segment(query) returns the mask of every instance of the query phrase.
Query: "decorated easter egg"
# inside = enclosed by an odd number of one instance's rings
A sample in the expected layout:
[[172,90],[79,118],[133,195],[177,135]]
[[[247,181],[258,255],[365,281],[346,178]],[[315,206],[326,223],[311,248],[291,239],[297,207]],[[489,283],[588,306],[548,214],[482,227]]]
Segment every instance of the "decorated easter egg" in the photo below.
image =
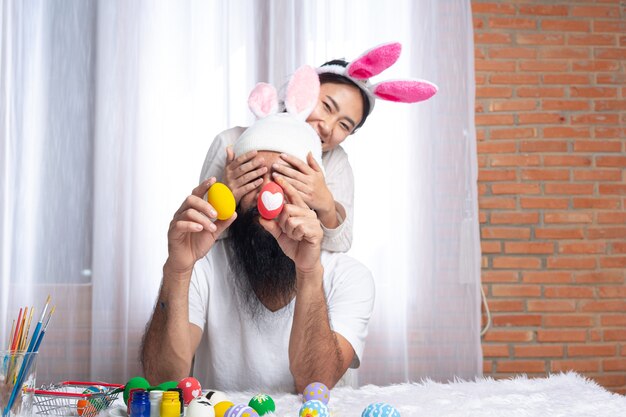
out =
[[202,389],[200,384],[198,380],[193,377],[182,378],[176,387],[182,390],[184,404],[187,405],[192,400],[202,394]]
[[248,404],[251,407],[257,412],[259,416],[263,416],[265,414],[269,412],[275,412],[275,404],[272,398],[265,394],[258,394],[251,399]]
[[136,389],[140,389],[147,390],[150,386],[149,382],[145,378],[141,377],[132,377],[126,384],[124,390],[123,397],[124,401],[128,406],[128,401],[131,390]]
[[234,403],[233,403],[229,401],[220,401],[214,405],[215,415],[215,417],[225,417],[225,415],[230,408],[234,406]]
[[[104,400],[100,398],[96,399],[92,399],[90,395],[90,397],[81,399],[77,401],[77,412],[81,417],[85,412],[87,416],[88,415],[94,415],[98,409],[97,407],[101,404]],[[86,394],[91,394],[98,393],[102,392],[100,388],[95,386],[90,386],[81,393]]]
[[186,411],[186,417],[215,417],[215,413],[214,409],[209,400],[202,396],[198,396],[190,401]]
[[263,186],[258,196],[257,203],[258,211],[263,218],[270,220],[278,216],[282,211],[284,204],[284,193],[282,188],[276,182],[269,182]]
[[374,403],[367,406],[362,413],[360,417],[400,417],[400,413],[392,406],[386,403],[381,402],[379,403]]
[[323,383],[317,382],[313,382],[306,387],[303,391],[304,402],[311,400],[318,400],[327,405],[329,401],[330,397],[330,390]]
[[148,390],[154,390],[167,391],[173,388],[177,388],[177,387],[179,383],[178,381],[168,381],[160,384],[154,387],[152,387]]
[[299,414],[300,417],[329,417],[329,411],[327,406],[322,402],[318,400],[309,400],[304,403],[300,409]]
[[214,406],[217,404],[221,402],[228,401],[228,399],[224,393],[220,391],[213,390],[209,390],[205,395],[205,396],[210,403]]
[[238,404],[228,409],[224,417],[259,417],[258,413],[251,407],[244,404]]
[[227,220],[232,216],[236,208],[236,204],[234,196],[230,189],[222,183],[216,182],[209,189],[207,193],[207,200],[216,211],[218,220]]

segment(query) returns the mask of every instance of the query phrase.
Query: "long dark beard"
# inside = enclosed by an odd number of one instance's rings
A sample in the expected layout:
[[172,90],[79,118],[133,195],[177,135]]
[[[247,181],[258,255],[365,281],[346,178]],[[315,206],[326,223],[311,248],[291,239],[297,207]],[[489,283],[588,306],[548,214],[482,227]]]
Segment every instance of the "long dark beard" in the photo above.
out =
[[246,309],[255,318],[263,307],[260,299],[281,305],[286,305],[294,294],[295,290],[295,265],[292,260],[285,255],[279,246],[275,238],[258,223],[259,213],[255,206],[245,211],[237,209],[237,218],[229,229],[229,242],[231,257],[231,268],[235,275],[238,288]]

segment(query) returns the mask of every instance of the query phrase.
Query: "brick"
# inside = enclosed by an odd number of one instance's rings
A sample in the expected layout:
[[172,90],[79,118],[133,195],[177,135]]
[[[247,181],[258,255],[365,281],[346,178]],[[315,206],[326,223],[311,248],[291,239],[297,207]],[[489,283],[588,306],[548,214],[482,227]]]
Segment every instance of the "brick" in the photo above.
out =
[[582,342],[586,341],[586,330],[537,330],[537,342]]
[[532,242],[505,242],[505,253],[512,254],[550,254],[554,253],[554,243]]
[[602,362],[602,366],[603,370],[607,372],[616,371],[626,371],[626,359],[604,359]]
[[479,209],[516,209],[516,202],[515,198],[511,198],[495,197],[491,198],[487,197],[479,197]]
[[598,189],[599,194],[604,195],[626,195],[626,184],[599,184]]
[[593,217],[591,213],[569,212],[559,212],[555,213],[544,213],[544,222],[547,223],[592,223]]
[[473,28],[476,29],[480,29],[484,27],[484,19],[480,18],[477,18],[475,15],[472,20],[473,22]]
[[[591,50],[588,48],[560,47],[558,48],[554,47],[545,47],[539,50],[538,58],[543,59],[587,59],[591,58]],[[596,59],[600,59],[596,50],[596,52],[594,56]]]
[[488,19],[488,24],[490,28],[515,29],[535,29],[537,26],[537,21],[534,19],[522,18],[500,17],[493,17]]
[[622,283],[624,279],[623,273],[614,271],[593,271],[595,272],[576,273],[574,279],[576,283],[596,284],[603,283]]
[[496,345],[492,344],[485,344],[482,348],[484,358],[485,357],[509,357],[509,349],[508,345],[504,345],[500,344]]
[[565,97],[565,89],[562,87],[523,87],[517,87],[516,91],[519,98],[520,97],[541,97],[539,98],[548,97]]
[[522,285],[499,285],[495,284],[491,286],[492,296],[497,297],[537,297],[541,296],[541,287],[538,285],[530,285],[526,284]]
[[615,253],[626,253],[626,243],[622,242],[612,242],[612,252]]
[[472,12],[475,15],[479,13],[490,14],[502,14],[513,15],[516,13],[514,5],[503,3],[484,3],[472,2],[471,6]]
[[564,209],[568,208],[569,204],[569,199],[541,198],[530,198],[526,197],[520,199],[520,206],[524,209],[560,209]]
[[533,331],[500,330],[489,330],[484,336],[483,340],[487,342],[527,342],[532,340],[533,336]]
[[594,113],[592,114],[571,115],[571,124],[594,124],[596,123],[601,124],[619,124],[618,114]]
[[481,230],[481,239],[526,239],[530,238],[530,229],[526,227],[482,227]]
[[495,155],[490,157],[491,167],[508,167],[531,166],[537,166],[540,164],[540,160],[539,156],[535,155],[524,156],[524,155]]
[[[532,61],[526,60],[519,63],[521,71],[529,71],[552,72],[563,72],[567,71],[568,67],[568,62],[559,60],[551,61]],[[546,36],[545,34],[540,36]]]
[[507,33],[499,33],[495,32],[493,33],[475,33],[474,38],[476,44],[507,44],[511,43],[511,35]]
[[572,202],[573,208],[578,209],[584,208],[605,209],[614,209],[620,206],[620,199],[602,198],[574,198]]
[[581,306],[581,312],[615,312],[619,311],[622,312],[626,312],[626,301],[608,300],[602,301],[592,301],[584,302]]
[[539,219],[539,213],[535,212],[511,212],[507,213],[501,212],[492,212],[491,215],[491,224],[512,224],[516,225],[527,224],[534,224],[538,223]]
[[500,269],[539,269],[541,266],[541,260],[537,258],[525,257],[509,257],[499,256],[492,259],[493,268]]
[[613,286],[609,287],[603,286],[598,289],[598,293],[601,298],[622,298],[622,299],[626,298],[626,286]]
[[572,62],[572,70],[575,71],[589,72],[606,71],[615,71],[619,69],[619,65],[618,61],[596,60],[583,60],[579,61]]
[[569,45],[578,45],[601,46],[616,46],[616,38],[612,35],[586,34],[570,34],[567,41]]
[[544,193],[558,195],[562,194],[569,195],[589,195],[593,193],[594,185],[592,184],[560,183],[546,183],[544,186]]
[[527,74],[493,74],[490,78],[490,84],[503,84],[507,85],[514,84],[538,84],[540,80],[539,75]]
[[626,239],[626,227],[618,227],[612,226],[614,227],[595,228],[595,227],[587,229],[587,239],[616,239],[621,238]]
[[476,98],[503,98],[512,97],[513,93],[513,89],[509,87],[477,87],[476,90]]
[[596,156],[596,166],[601,167],[615,167],[623,169],[626,165],[626,156]]
[[593,32],[609,32],[626,33],[626,21],[620,20],[615,21],[593,20]]
[[485,53],[483,52],[483,48],[477,47],[476,46],[474,52],[475,60],[478,60],[485,59]]
[[513,183],[496,183],[492,185],[492,192],[494,195],[519,194],[539,194],[541,191],[539,184]]
[[613,84],[622,85],[626,84],[626,74],[612,73],[614,74],[596,74],[596,84]]
[[543,134],[544,138],[587,138],[591,136],[589,128],[585,127],[543,127]]
[[492,322],[495,327],[537,327],[541,325],[541,315],[520,314],[502,315],[499,314],[492,317]]
[[621,171],[616,169],[600,169],[596,168],[591,170],[583,169],[585,170],[574,170],[574,181],[621,181]]
[[601,316],[601,325],[604,326],[615,326],[626,327],[626,315],[622,314],[618,315],[605,315]]
[[554,20],[544,19],[541,23],[541,29],[544,31],[548,31],[567,32],[571,31],[578,32],[589,32],[591,26],[589,21],[575,20]]
[[591,377],[591,378],[600,385],[606,387],[610,387],[621,386],[626,385],[626,375],[595,375]]
[[570,174],[569,170],[551,169],[523,169],[521,173],[521,178],[524,180],[549,181],[555,181],[559,180],[564,181],[568,181],[570,178]]
[[505,100],[503,101],[492,101],[489,106],[489,111],[513,111],[532,110],[536,109],[538,103],[534,100]]
[[565,122],[565,117],[559,113],[520,113],[518,116],[518,124],[559,124]]
[[546,372],[546,366],[544,361],[538,360],[513,360],[509,361],[501,360],[497,362],[497,372],[500,373],[542,373],[542,374]]
[[516,143],[514,142],[504,142],[500,141],[498,142],[481,142],[477,144],[477,152],[481,154],[507,153],[515,153],[517,148]]
[[626,341],[626,330],[625,330],[619,329],[621,330],[604,330],[603,333],[603,337],[604,341]]
[[482,241],[481,244],[481,252],[484,254],[500,253],[501,251],[501,243],[497,241]]
[[626,256],[613,256],[611,257],[602,257],[600,260],[600,266],[604,268],[626,268]]
[[518,282],[517,272],[511,271],[481,271],[481,282],[486,283]]
[[[594,102],[594,110],[599,111],[603,111],[607,110],[614,111],[622,111],[626,110],[626,100],[599,100]],[[626,83],[626,80],[623,81]]]
[[592,327],[594,323],[593,317],[588,315],[557,315],[552,314],[548,315],[545,315],[543,322],[546,327],[565,327],[569,328],[574,327]]
[[475,60],[475,67],[476,71],[502,72],[514,72],[516,68],[516,64],[515,61],[496,61],[486,60]]
[[620,14],[619,7],[615,6],[575,6],[571,8],[571,16],[576,16],[588,18],[591,17],[605,17],[619,18]]
[[542,110],[561,110],[580,111],[584,111],[589,110],[590,106],[589,101],[575,100],[543,100],[541,106]]
[[482,85],[486,84],[486,76],[481,74],[476,74],[475,77],[475,84],[478,85]]
[[571,272],[541,271],[527,271],[522,273],[522,281],[525,283],[567,283],[572,282]]
[[544,84],[562,84],[566,85],[579,84],[584,84],[582,85],[590,84],[590,78],[588,75],[576,74],[546,74],[542,76],[542,80]]
[[552,258],[548,258],[546,261],[547,267],[550,269],[595,269],[597,264],[595,258],[588,258],[576,257],[572,258],[568,257],[556,257]]
[[607,223],[612,224],[626,224],[626,211],[622,211],[618,212],[612,212],[598,213],[597,218],[598,223],[603,224]]
[[519,152],[567,152],[568,148],[568,141],[541,141],[533,140],[531,141],[524,141],[520,142],[519,147]]
[[582,239],[584,236],[583,231],[580,229],[545,228],[544,228],[535,228],[535,237],[538,239]]
[[564,372],[568,371],[587,372],[595,372],[599,371],[600,367],[600,361],[595,359],[590,359],[588,360],[555,360],[551,361],[550,371],[555,372]]
[[606,242],[586,242],[566,243],[560,242],[558,245],[558,253],[563,254],[584,254],[605,253],[606,249]]
[[537,136],[537,132],[536,128],[531,128],[526,127],[522,128],[498,129],[491,129],[490,134],[490,139],[505,139],[528,138],[532,138]]
[[568,6],[562,5],[558,5],[554,6],[550,5],[519,5],[519,14],[524,15],[549,16],[568,16]]
[[479,181],[483,182],[488,181],[511,181],[517,179],[517,174],[515,170],[505,169],[496,169],[492,170],[486,169],[480,169],[478,177]]
[[520,300],[489,300],[489,307],[492,312],[522,312],[524,309],[524,302]]
[[[516,41],[518,45],[564,45],[565,43],[565,37],[560,34],[550,34],[524,33],[516,33]],[[566,68],[563,68],[562,71],[566,70]]]
[[[571,300],[527,300],[527,308],[529,312],[572,312],[576,310],[575,302]],[[559,341],[558,339],[553,341]],[[543,340],[546,341],[551,341],[549,340]]]
[[568,356],[574,356],[572,357],[583,356],[597,357],[608,356],[614,356],[617,350],[615,345],[592,345],[586,344],[584,345],[568,345],[567,350]]
[[570,87],[571,97],[601,98],[606,97],[617,97],[617,89],[608,87],[583,87],[573,86]]
[[618,141],[600,141],[594,140],[588,141],[584,141],[575,141],[573,150],[576,152],[622,152],[622,143]]
[[583,298],[592,298],[594,294],[593,288],[586,287],[566,286],[560,286],[558,287],[548,287],[544,289],[544,296],[548,298],[566,298],[570,299]]
[[484,360],[483,363],[483,373],[485,374],[489,374],[493,372],[493,361],[488,361]]
[[511,47],[489,47],[489,57],[493,59],[535,59],[537,55],[537,51],[533,48]]
[[475,120],[477,125],[513,125],[513,115],[507,115],[503,114],[499,115],[485,114],[487,115],[476,115]]
[[514,357],[563,357],[564,349],[563,345],[547,345],[544,344],[540,345],[529,345],[531,346],[522,345],[514,346]]

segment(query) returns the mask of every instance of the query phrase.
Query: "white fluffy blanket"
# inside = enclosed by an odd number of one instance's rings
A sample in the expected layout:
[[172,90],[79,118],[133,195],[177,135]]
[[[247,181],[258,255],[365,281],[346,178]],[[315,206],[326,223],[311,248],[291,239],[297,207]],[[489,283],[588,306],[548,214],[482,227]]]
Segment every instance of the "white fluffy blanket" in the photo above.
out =
[[[571,372],[566,374],[556,374],[549,377],[532,379],[522,376],[506,380],[480,379],[471,382],[461,381],[445,384],[427,381],[421,383],[403,384],[381,387],[369,385],[356,389],[344,387],[332,389],[329,405],[331,417],[360,417],[363,410],[369,403],[386,402],[396,407],[402,417],[450,417],[465,416],[540,417],[613,417],[626,416],[626,397],[609,392],[594,382],[575,373]],[[297,417],[302,401],[298,395],[271,395],[276,404],[276,416],[285,417]],[[255,393],[227,393],[234,403],[247,403]]]

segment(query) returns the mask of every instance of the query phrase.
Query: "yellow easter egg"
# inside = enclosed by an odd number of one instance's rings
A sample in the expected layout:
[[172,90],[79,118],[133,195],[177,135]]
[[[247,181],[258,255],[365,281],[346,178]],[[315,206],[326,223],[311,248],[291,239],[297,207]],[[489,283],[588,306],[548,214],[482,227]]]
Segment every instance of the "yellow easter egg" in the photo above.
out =
[[214,183],[209,189],[207,193],[207,200],[217,212],[217,218],[220,220],[227,220],[232,216],[236,208],[235,198],[230,189],[225,185],[221,183]]
[[222,401],[214,405],[214,407],[215,417],[224,417],[225,414],[228,410],[230,408],[235,404],[229,401]]

